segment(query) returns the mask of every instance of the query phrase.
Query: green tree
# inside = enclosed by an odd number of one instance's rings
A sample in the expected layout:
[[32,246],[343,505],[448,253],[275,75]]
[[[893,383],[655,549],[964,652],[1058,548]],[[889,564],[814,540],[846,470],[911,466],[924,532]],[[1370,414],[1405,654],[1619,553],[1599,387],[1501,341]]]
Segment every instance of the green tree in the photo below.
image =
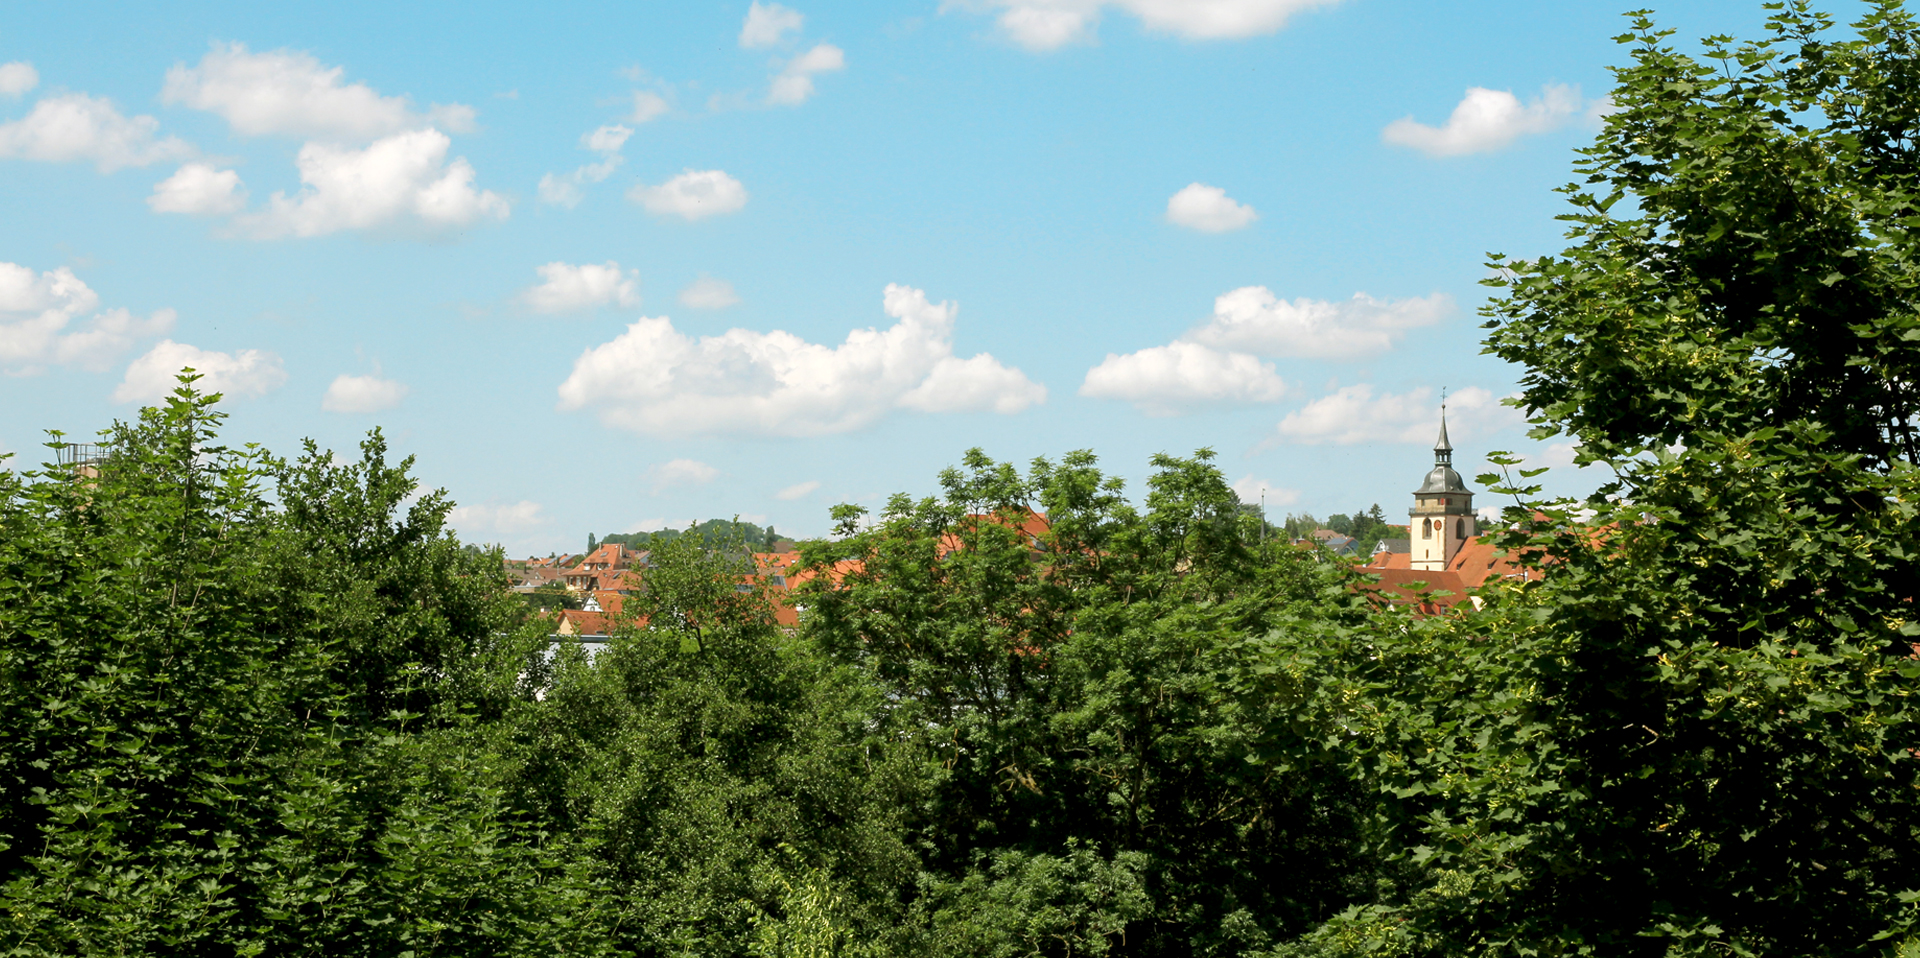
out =
[[774,622],[766,596],[743,584],[744,565],[739,542],[708,548],[698,535],[684,535],[655,548],[646,591],[629,599],[629,617],[590,662],[578,648],[562,648],[538,702],[526,704],[500,730],[500,752],[514,756],[510,788],[529,818],[585,843],[621,920],[611,941],[638,955],[848,954],[886,941],[899,921],[902,888],[911,887],[915,858],[899,828],[900,815],[917,797],[919,778],[869,747],[869,718],[879,707],[879,690]]
[[1300,740],[1335,734],[1268,688],[1243,681],[1272,660],[1255,638],[1303,616],[1332,621],[1365,615],[1344,587],[1346,569],[1279,542],[1260,543],[1257,518],[1247,515],[1204,449],[1191,458],[1156,456],[1143,509],[1130,505],[1088,452],[1035,462],[1026,474],[974,451],[941,477],[942,497],[915,501],[898,495],[871,525],[856,506],[838,509],[844,538],[804,546],[808,636],[884,688],[883,745],[928,769],[930,792],[909,823],[926,866],[913,904],[925,951],[960,954],[1228,955],[1252,952],[1298,934],[1365,896],[1374,881],[1360,834],[1365,791],[1308,748],[1284,772],[1267,759]]
[[1635,14],[1606,125],[1577,168],[1587,180],[1569,188],[1573,246],[1558,256],[1497,262],[1506,296],[1489,307],[1488,351],[1528,367],[1520,400],[1543,436],[1565,433],[1618,478],[1582,505],[1596,514],[1583,526],[1567,503],[1509,510],[1503,543],[1548,564],[1544,583],[1487,592],[1482,613],[1416,624],[1353,677],[1382,692],[1366,758],[1396,800],[1386,806],[1396,842],[1426,876],[1389,897],[1407,921],[1401,943],[1433,954],[1882,954],[1912,935],[1920,854],[1916,810],[1914,621],[1916,489],[1910,398],[1920,332],[1914,298],[1911,122],[1919,112],[1914,23],[1896,2],[1877,2],[1846,39],[1802,2],[1776,8],[1768,38],[1750,44],[1709,37],[1700,59],[1677,50],[1646,14]]
[[[0,947],[12,954],[339,954],[598,953],[603,942],[591,876],[512,814],[469,727],[514,699],[525,652],[500,584],[498,554],[473,556],[439,528],[449,503],[436,494],[395,516],[413,480],[384,464],[377,435],[360,464],[337,468],[313,449],[299,464],[283,465],[257,449],[219,446],[217,397],[194,392],[190,375],[169,401],[107,435],[108,458],[94,477],[57,470],[0,473],[0,809]],[[282,479],[273,499],[262,488],[273,476]]]

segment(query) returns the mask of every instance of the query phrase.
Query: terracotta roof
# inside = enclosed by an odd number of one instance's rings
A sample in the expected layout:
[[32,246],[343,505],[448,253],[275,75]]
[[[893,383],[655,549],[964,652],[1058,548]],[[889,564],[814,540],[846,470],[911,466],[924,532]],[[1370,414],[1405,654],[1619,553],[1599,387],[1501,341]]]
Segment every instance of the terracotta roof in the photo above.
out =
[[1458,574],[1448,571],[1426,571],[1403,568],[1387,568],[1375,569],[1362,565],[1363,570],[1378,575],[1378,582],[1357,586],[1359,591],[1377,596],[1380,600],[1393,605],[1414,605],[1417,612],[1428,615],[1435,614],[1470,600],[1469,589]]
[[548,567],[537,567],[523,568],[509,566],[506,571],[509,576],[515,581],[517,585],[530,587],[550,583],[562,578],[564,574],[561,570]]
[[[1478,588],[1490,579],[1506,578],[1521,579],[1537,579],[1542,576],[1538,569],[1524,569],[1501,552],[1487,537],[1477,536],[1466,540],[1442,570],[1427,574],[1450,573],[1467,589]],[[1411,553],[1378,552],[1359,566],[1365,570],[1413,570]]]
[[573,566],[573,571],[585,572],[598,571],[606,569],[625,569],[646,554],[629,549],[623,543],[607,543],[599,546],[589,554],[581,557]]
[[589,612],[581,610],[560,610],[556,615],[557,622],[554,634],[567,636],[608,635],[611,621],[610,615],[604,612]]
[[[1415,604],[1422,614],[1434,614],[1470,600],[1470,593],[1492,579],[1539,579],[1540,570],[1524,568],[1515,563],[1487,538],[1476,536],[1465,541],[1442,570],[1417,570],[1412,568],[1411,553],[1378,552],[1357,567],[1362,571],[1378,575],[1378,583],[1360,586],[1360,591],[1376,593],[1385,601],[1398,605]],[[1451,595],[1421,597],[1423,592],[1444,591]]]

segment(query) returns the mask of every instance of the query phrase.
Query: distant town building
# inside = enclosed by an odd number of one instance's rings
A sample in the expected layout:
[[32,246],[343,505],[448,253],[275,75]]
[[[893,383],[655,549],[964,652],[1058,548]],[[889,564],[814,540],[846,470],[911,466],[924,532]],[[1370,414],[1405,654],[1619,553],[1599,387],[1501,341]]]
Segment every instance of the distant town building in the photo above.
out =
[[[1408,540],[1382,540],[1361,569],[1380,578],[1371,589],[1396,604],[1417,603],[1423,612],[1438,611],[1468,600],[1470,591],[1495,578],[1530,579],[1540,574],[1511,562],[1504,552],[1479,536],[1472,492],[1451,465],[1452,447],[1449,441],[1443,407],[1440,430],[1434,451],[1434,465],[1413,495]],[[1420,593],[1434,593],[1422,599]]]

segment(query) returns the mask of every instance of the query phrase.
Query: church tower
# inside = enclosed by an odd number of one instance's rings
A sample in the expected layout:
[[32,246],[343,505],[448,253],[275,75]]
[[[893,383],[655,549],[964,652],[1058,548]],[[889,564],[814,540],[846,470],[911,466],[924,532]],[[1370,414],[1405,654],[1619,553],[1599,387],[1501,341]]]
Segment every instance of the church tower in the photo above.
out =
[[1452,447],[1448,439],[1443,402],[1440,430],[1435,449],[1435,463],[1421,487],[1414,494],[1416,503],[1410,511],[1411,569],[1425,571],[1443,571],[1466,540],[1477,534],[1471,491],[1451,466]]

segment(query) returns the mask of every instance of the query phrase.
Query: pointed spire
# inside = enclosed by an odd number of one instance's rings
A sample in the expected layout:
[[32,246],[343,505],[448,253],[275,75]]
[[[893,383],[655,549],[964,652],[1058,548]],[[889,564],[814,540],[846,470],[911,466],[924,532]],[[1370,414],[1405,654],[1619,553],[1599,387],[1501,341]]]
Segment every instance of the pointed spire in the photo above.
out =
[[1450,464],[1452,447],[1448,437],[1446,425],[1446,409],[1445,396],[1443,391],[1441,414],[1441,420],[1438,438],[1434,448],[1437,464]]

